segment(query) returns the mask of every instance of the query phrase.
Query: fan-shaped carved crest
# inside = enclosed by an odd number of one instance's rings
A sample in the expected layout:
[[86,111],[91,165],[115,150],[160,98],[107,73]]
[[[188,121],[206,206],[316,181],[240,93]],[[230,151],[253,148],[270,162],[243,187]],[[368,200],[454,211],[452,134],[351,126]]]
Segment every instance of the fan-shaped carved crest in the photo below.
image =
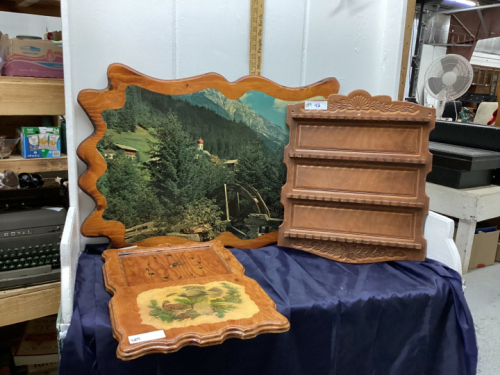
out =
[[329,100],[328,111],[375,111],[383,113],[415,113],[419,111],[418,106],[411,103],[403,102],[391,101],[390,97],[386,96],[377,96],[373,97],[368,93],[359,89],[347,96],[333,95]]

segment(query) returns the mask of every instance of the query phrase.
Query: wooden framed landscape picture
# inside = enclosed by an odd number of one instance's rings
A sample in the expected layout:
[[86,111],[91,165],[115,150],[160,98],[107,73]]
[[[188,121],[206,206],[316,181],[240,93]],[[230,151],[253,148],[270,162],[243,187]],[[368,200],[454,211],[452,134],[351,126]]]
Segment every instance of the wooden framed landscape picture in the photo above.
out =
[[258,238],[267,239],[268,243],[276,241],[276,233],[283,220],[283,207],[280,201],[281,189],[286,180],[286,168],[283,162],[283,151],[288,142],[289,131],[286,122],[286,105],[312,98],[324,98],[338,91],[338,82],[334,77],[306,87],[292,89],[280,86],[264,78],[255,76],[245,77],[234,83],[229,82],[219,75],[213,74],[173,81],[161,81],[140,74],[122,65],[114,64],[108,70],[110,85],[105,91],[85,90],[79,94],[78,100],[94,124],[96,132],[79,146],[78,153],[90,168],[80,179],[80,187],[93,197],[97,204],[96,210],[82,226],[82,233],[87,236],[108,236],[114,246],[124,246],[156,237],[175,237],[177,243],[191,241],[208,241],[218,237],[225,245],[231,245],[224,238],[252,248],[252,240]]

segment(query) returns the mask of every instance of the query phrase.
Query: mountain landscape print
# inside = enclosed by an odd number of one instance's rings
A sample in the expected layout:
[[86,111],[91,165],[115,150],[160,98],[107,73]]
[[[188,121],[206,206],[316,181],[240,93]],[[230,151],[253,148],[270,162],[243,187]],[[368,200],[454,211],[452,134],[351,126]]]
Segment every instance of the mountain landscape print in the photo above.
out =
[[125,240],[130,243],[154,236],[178,236],[200,241],[210,240],[227,230],[242,239],[249,239],[278,229],[283,219],[283,208],[280,202],[281,189],[286,179],[286,168],[283,162],[283,150],[288,142],[288,129],[285,123],[287,102],[279,100],[261,92],[251,90],[237,100],[230,100],[215,89],[208,89],[185,95],[164,95],[130,85],[126,90],[126,103],[122,109],[103,111],[103,117],[107,125],[107,131],[97,147],[107,164],[107,170],[96,184],[108,203],[103,215],[104,220],[117,220],[126,226]]

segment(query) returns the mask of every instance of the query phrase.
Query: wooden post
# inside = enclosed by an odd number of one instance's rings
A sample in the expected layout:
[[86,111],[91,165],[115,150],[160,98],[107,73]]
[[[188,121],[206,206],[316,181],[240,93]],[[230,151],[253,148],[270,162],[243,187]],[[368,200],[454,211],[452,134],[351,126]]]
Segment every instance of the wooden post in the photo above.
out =
[[404,98],[405,85],[408,66],[409,55],[411,47],[411,38],[413,27],[416,4],[416,0],[408,0],[407,3],[406,18],[404,32],[404,42],[403,46],[400,76],[398,95],[398,100],[402,101]]

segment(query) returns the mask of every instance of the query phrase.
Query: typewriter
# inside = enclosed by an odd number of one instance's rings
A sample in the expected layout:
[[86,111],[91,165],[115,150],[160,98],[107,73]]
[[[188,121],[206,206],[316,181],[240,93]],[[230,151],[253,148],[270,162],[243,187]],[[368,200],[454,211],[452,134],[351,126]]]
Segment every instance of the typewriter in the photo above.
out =
[[66,209],[58,207],[44,207],[42,208],[0,213],[0,290],[20,287],[60,280],[60,244],[66,216]]

